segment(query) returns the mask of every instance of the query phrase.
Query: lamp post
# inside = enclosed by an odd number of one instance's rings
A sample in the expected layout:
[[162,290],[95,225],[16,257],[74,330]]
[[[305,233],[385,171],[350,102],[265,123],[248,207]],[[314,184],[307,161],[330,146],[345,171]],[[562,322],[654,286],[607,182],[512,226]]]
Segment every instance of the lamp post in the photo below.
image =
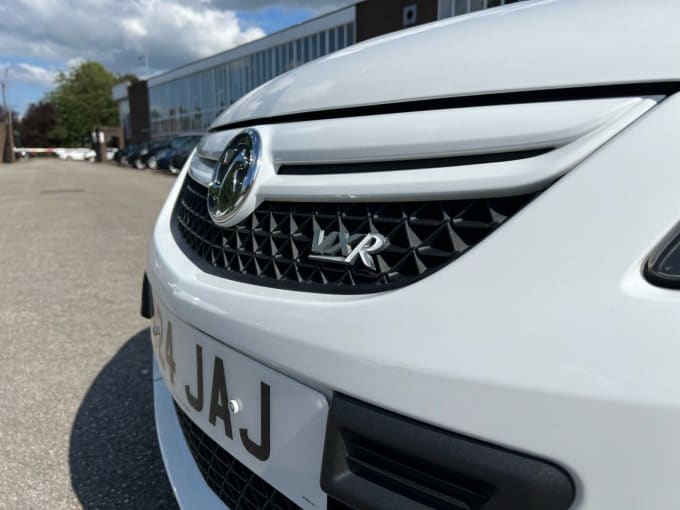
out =
[[6,91],[8,76],[8,70],[9,69],[5,68],[5,72],[4,79],[2,83],[3,106],[7,116],[8,120],[8,135],[7,140],[9,147],[9,162],[14,162],[14,145],[13,134],[12,115],[11,111],[7,108]]

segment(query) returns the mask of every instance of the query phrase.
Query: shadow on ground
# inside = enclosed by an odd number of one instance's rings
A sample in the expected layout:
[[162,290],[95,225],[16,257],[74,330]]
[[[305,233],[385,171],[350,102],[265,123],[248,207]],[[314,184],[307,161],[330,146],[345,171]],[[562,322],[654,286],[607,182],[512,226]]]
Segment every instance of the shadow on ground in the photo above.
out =
[[155,430],[151,368],[152,352],[147,329],[133,336],[102,370],[86,394],[75,419],[70,440],[69,459],[72,485],[84,509],[176,509],[177,506],[162,463]]

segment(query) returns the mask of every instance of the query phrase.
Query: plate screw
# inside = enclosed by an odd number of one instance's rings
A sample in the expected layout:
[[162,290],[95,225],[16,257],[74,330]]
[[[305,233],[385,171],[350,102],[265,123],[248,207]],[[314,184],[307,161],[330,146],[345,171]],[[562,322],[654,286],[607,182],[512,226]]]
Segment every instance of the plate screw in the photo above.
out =
[[161,334],[161,327],[158,325],[154,325],[152,329],[153,335],[158,336]]
[[241,409],[241,404],[239,400],[230,400],[228,403],[228,407],[231,413],[233,414],[237,414]]

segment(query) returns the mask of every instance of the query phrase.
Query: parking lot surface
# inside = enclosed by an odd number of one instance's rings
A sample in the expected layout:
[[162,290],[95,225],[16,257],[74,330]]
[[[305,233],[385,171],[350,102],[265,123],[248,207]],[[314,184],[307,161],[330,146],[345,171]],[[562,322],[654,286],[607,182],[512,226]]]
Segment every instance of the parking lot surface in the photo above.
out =
[[158,172],[124,169],[113,165],[49,160],[36,160],[0,166],[0,429],[0,509],[41,509],[176,508],[162,464],[154,430],[150,366],[151,356],[146,321],[139,316],[140,294],[147,244],[156,215],[175,178]]

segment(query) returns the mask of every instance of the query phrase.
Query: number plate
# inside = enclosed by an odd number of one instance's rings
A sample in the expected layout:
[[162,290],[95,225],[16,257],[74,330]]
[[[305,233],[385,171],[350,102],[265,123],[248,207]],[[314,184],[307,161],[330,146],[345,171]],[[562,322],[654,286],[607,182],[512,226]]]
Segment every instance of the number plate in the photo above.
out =
[[319,482],[328,404],[323,395],[229,348],[177,319],[158,300],[154,300],[155,309],[153,341],[155,355],[165,382],[179,406],[203,431],[233,456],[301,507],[322,510],[326,508],[326,499]]

